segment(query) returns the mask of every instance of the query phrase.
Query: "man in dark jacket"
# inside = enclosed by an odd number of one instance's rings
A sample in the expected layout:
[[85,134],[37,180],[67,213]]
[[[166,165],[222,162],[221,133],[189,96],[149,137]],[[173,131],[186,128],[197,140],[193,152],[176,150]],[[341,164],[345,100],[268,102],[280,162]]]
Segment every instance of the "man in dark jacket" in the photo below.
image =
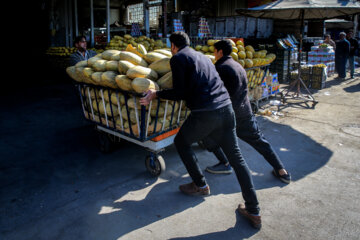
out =
[[351,78],[354,78],[355,66],[355,55],[358,49],[358,42],[357,40],[353,38],[353,33],[352,31],[348,31],[346,39],[349,41],[350,45],[350,49],[349,56],[348,61],[349,59],[350,74]]
[[339,76],[338,77],[343,80],[345,79],[346,75],[346,64],[349,56],[350,50],[350,43],[346,40],[346,36],[345,32],[342,32],[338,35],[340,36],[340,40],[336,43],[335,58],[335,64],[336,70]]
[[243,210],[242,214],[248,218],[253,227],[257,228],[261,228],[261,218],[259,214],[259,209],[257,197],[250,173],[246,163],[242,156],[237,142],[235,124],[235,116],[229,95],[215,68],[210,59],[188,47],[191,42],[185,32],[175,32],[170,37],[171,49],[173,56],[170,61],[173,79],[173,89],[163,90],[159,91],[151,90],[147,91],[146,96],[140,100],[141,105],[146,105],[157,96],[161,98],[172,100],[185,100],[187,107],[192,111],[181,127],[174,141],[177,150],[193,182],[188,184],[180,185],[180,189],[183,193],[191,195],[206,195],[210,194],[210,189],[198,164],[197,159],[191,145],[196,142],[209,136],[221,146],[235,172],[241,187],[245,204],[240,204]]
[[96,55],[96,52],[91,50],[87,50],[87,42],[85,36],[77,36],[74,41],[74,45],[77,49],[77,51],[70,56],[69,64],[70,66],[74,66],[77,63],[84,60],[87,60],[92,57]]
[[[269,163],[273,168],[273,174],[285,183],[290,183],[291,178],[289,173],[285,169],[283,164],[278,156],[275,152],[270,144],[264,137],[262,133],[258,127],[256,119],[252,112],[250,103],[247,95],[248,91],[247,84],[247,76],[244,68],[230,56],[232,49],[231,41],[223,40],[214,44],[215,50],[214,54],[217,61],[215,65],[217,70],[227,89],[230,95],[236,118],[236,131],[239,138],[249,144],[259,152]],[[203,140],[204,145],[212,152],[216,155],[220,162],[213,166],[207,167],[206,171],[216,174],[223,173],[231,173],[231,168],[227,159],[221,148],[217,146],[211,139],[208,138]]]

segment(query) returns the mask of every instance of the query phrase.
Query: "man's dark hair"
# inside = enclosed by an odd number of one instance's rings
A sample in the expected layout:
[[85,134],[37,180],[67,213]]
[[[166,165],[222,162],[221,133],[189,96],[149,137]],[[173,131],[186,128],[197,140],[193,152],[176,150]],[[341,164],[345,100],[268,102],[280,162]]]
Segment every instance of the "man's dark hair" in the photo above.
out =
[[231,54],[232,50],[232,45],[230,41],[226,39],[227,40],[221,40],[215,43],[214,46],[215,47],[217,51],[222,50],[224,56],[227,56]]
[[74,44],[78,43],[84,38],[86,41],[86,37],[82,35],[81,36],[77,36],[74,41]]
[[176,47],[180,48],[191,45],[190,44],[190,40],[188,36],[185,32],[175,32],[170,35],[170,42],[174,44]]

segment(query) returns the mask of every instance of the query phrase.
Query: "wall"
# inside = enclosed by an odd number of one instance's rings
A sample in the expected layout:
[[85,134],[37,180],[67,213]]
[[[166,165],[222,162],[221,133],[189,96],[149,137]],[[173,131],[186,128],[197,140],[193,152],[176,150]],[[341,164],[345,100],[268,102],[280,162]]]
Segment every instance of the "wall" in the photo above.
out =
[[[236,37],[251,38],[249,37],[258,38],[268,38],[272,34],[273,26],[273,20],[265,19],[259,19],[240,16],[232,16],[230,17],[219,17],[207,18],[210,30],[213,36],[222,37]],[[198,26],[198,18],[193,18],[190,24],[190,36],[197,36]]]
[[235,11],[235,9],[240,8],[247,8],[247,0],[215,0],[217,1],[217,5],[216,16],[220,17],[221,16],[234,16],[238,15]]

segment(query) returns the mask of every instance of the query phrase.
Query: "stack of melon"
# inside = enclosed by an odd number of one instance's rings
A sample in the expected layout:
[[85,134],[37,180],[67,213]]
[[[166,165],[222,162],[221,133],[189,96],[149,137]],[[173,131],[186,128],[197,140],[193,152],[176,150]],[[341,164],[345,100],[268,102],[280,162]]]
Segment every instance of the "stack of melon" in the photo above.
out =
[[[245,46],[242,40],[238,40],[236,43],[230,39],[229,39],[232,45],[232,51],[231,55],[235,61],[239,62],[243,67],[248,68],[270,64],[271,62],[275,60],[276,56],[275,54],[267,54],[266,50],[255,51],[253,47],[250,45]],[[214,44],[220,40],[209,39],[206,46],[197,45],[195,48],[196,51],[200,51],[206,55],[214,62],[216,61],[213,55],[214,51]]]
[[[139,135],[138,122],[140,122],[140,111],[139,98],[136,93],[143,93],[150,89],[155,89],[155,90],[172,88],[172,77],[170,65],[171,52],[166,49],[160,49],[147,53],[146,49],[142,48],[136,48],[131,45],[127,46],[128,51],[111,50],[107,50],[86,61],[82,61],[73,66],[67,68],[66,70],[70,77],[79,82],[106,87],[107,90],[97,90],[90,86],[82,94],[86,102],[89,114],[84,115],[98,122],[100,121],[98,114],[100,112],[102,123],[108,118],[108,124],[113,127],[115,122],[116,128],[129,132],[132,125],[134,135]],[[183,118],[185,114],[185,103],[179,112],[179,104],[169,100],[167,106],[165,101],[160,103],[156,130],[169,127],[170,122],[168,118],[171,114],[173,107]],[[149,119],[150,127],[154,122],[156,115],[157,101],[153,101]],[[116,89],[120,89],[126,91],[127,104],[129,111],[129,116],[125,104],[125,98],[124,94],[116,94]],[[178,113],[173,115],[177,117],[172,122],[173,125],[177,120]],[[165,107],[168,110],[164,121]],[[149,130],[151,134],[151,126]]]
[[117,50],[125,50],[128,45],[129,44],[130,44],[136,48],[138,44],[142,44],[145,48],[148,51],[152,51],[157,49],[161,49],[166,47],[166,44],[164,43],[160,40],[155,40],[151,38],[145,37],[147,36],[133,37],[129,34],[125,34],[123,37],[115,35],[110,41],[106,47],[105,50],[110,50],[108,49]]

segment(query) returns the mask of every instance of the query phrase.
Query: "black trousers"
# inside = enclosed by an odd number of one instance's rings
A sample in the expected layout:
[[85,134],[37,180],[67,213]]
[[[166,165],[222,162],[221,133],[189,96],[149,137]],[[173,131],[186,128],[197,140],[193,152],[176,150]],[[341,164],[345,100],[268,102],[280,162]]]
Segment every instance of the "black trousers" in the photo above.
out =
[[[264,137],[258,126],[256,119],[254,115],[250,115],[244,118],[238,118],[236,121],[236,132],[238,137],[250,145],[265,158],[265,159],[275,170],[279,170],[285,168],[279,157],[274,150],[271,145]],[[223,151],[219,145],[217,145],[216,141],[208,137],[202,140],[203,143],[207,149],[215,154],[219,161],[225,164],[229,162],[226,156]]]
[[241,188],[246,207],[249,212],[253,214],[259,214],[259,209],[258,202],[255,190],[249,169],[240,151],[237,140],[235,122],[235,116],[231,103],[228,106],[212,111],[192,112],[186,120],[175,138],[174,143],[179,154],[189,174],[196,185],[200,187],[206,185],[206,180],[197,162],[198,162],[191,145],[205,138],[210,138],[220,146],[234,170]]

